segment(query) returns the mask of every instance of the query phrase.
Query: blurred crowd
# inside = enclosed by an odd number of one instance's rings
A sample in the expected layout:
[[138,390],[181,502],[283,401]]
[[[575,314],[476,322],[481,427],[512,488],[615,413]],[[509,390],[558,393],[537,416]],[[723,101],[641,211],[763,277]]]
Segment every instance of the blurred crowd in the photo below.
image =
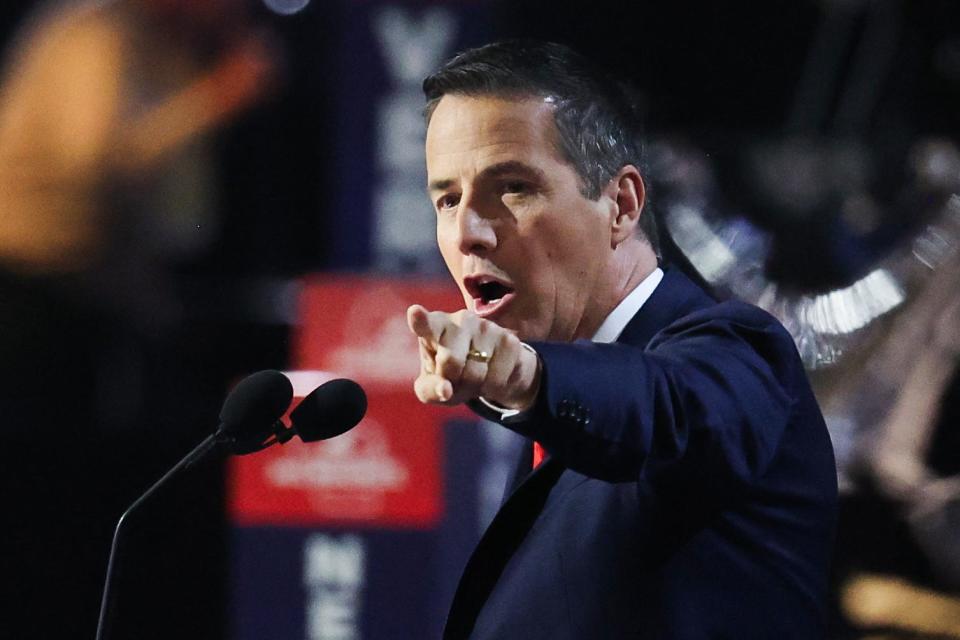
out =
[[[0,93],[0,411],[0,488],[5,512],[1,555],[3,618],[2,638],[93,637],[112,528],[123,509],[208,425],[197,424],[198,416],[216,417],[216,408],[207,406],[229,383],[217,365],[191,366],[198,344],[215,339],[186,305],[182,271],[215,243],[222,227],[214,136],[269,95],[276,83],[278,61],[265,35],[251,26],[244,3],[227,0],[122,0],[114,2],[43,3],[26,19],[9,48]],[[208,491],[191,502],[192,492],[171,495],[169,504],[148,517],[164,521],[160,527],[133,522],[138,567],[158,582],[144,581],[144,576],[125,576],[126,611],[150,611],[160,597],[210,636],[220,632],[222,567],[222,493],[219,467],[200,472]],[[153,627],[152,631],[115,630],[127,637],[167,637],[178,623],[150,614],[125,617]],[[156,570],[174,557],[182,580],[192,581],[185,594],[206,590],[209,603],[185,604],[174,574]],[[189,537],[170,536],[181,528]]]

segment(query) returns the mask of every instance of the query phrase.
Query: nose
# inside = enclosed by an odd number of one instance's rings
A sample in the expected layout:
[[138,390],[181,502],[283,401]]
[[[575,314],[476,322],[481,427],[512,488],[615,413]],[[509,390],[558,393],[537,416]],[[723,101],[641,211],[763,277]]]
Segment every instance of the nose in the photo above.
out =
[[470,202],[463,202],[458,212],[457,228],[459,249],[464,255],[483,255],[495,249],[497,245],[497,237],[493,217],[483,214],[479,208]]

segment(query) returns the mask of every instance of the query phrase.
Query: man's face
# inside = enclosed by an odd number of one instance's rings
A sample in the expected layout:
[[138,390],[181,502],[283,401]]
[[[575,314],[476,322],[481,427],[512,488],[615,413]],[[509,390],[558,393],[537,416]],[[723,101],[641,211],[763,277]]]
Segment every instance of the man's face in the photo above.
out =
[[541,99],[508,99],[446,95],[436,107],[427,132],[426,155],[429,190],[437,215],[437,239],[445,263],[459,286],[468,309],[504,327],[515,330],[522,339],[568,341],[595,330],[606,309],[599,309],[594,289],[611,253],[611,205],[609,199],[589,200],[580,193],[578,175],[559,153],[552,104]]

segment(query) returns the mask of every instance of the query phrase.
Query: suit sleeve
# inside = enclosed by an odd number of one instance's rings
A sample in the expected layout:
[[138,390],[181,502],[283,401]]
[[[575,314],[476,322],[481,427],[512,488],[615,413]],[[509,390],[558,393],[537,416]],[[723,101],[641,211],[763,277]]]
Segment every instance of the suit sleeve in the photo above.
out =
[[567,467],[591,477],[612,481],[667,478],[674,474],[691,475],[725,486],[750,484],[764,473],[775,456],[794,403],[792,392],[800,366],[792,340],[783,328],[765,313],[744,305],[725,303],[728,314],[698,312],[672,325],[654,337],[646,349],[627,345],[580,342],[570,344],[532,343],[542,359],[544,375],[537,404],[529,419],[506,426],[539,442]]

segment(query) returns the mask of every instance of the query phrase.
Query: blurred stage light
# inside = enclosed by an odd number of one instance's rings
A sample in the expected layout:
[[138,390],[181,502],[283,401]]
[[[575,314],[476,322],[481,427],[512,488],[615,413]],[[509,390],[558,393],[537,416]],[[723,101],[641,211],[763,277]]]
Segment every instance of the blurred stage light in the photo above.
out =
[[309,4],[310,0],[264,0],[264,4],[271,10],[276,13],[283,15],[292,15],[304,9]]

